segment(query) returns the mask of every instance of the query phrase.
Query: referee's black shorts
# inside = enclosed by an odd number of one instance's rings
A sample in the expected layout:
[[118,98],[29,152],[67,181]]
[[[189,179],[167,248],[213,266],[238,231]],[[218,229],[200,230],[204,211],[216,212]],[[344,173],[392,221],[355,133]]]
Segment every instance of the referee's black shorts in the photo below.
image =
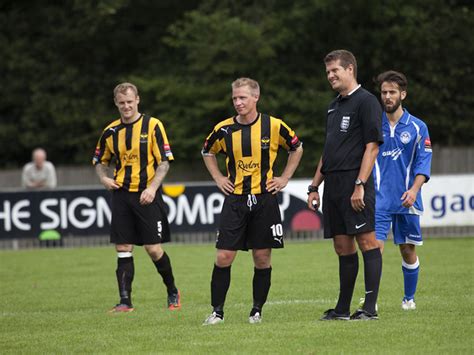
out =
[[141,192],[129,192],[122,189],[112,191],[112,217],[110,242],[116,244],[150,245],[164,243],[170,241],[170,231],[164,202],[160,191],[157,191],[155,199],[150,205],[141,205],[139,202]]
[[222,210],[220,219],[218,235],[216,243],[216,248],[226,250],[238,250],[280,248],[284,248],[283,235],[283,229],[277,196],[269,193],[253,195],[252,194],[238,195],[232,195],[226,196]]
[[323,212],[324,232],[324,238],[332,238],[337,235],[358,235],[356,234],[371,232],[375,230],[375,189],[372,173],[364,186],[364,197],[365,207],[361,212],[357,212],[352,208],[350,200],[355,188],[355,181],[358,176],[359,170],[350,170],[327,173],[324,177]]

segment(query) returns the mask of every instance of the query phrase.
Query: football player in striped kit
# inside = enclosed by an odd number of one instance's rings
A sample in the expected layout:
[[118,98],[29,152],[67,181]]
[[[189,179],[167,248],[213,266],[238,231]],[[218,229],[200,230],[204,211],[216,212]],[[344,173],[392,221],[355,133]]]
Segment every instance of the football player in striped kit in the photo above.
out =
[[[276,194],[285,187],[296,169],[303,154],[302,144],[292,129],[282,120],[257,111],[257,105],[260,95],[259,84],[254,80],[247,78],[240,78],[232,83],[232,100],[237,114],[218,123],[206,139],[202,152],[205,164],[220,190],[226,195],[220,219],[218,236],[216,244],[217,252],[211,280],[211,302],[214,312],[204,321],[204,325],[218,324],[224,322],[224,303],[230,283],[231,265],[238,251],[251,249],[254,263],[253,292],[253,306],[249,315],[250,324],[260,323],[262,319],[262,308],[266,301],[269,292],[271,280],[271,251],[275,248],[283,248],[283,228]],[[273,166],[280,146],[289,152],[286,167],[280,176],[274,176]],[[226,158],[227,175],[219,171],[216,155],[221,152]]]

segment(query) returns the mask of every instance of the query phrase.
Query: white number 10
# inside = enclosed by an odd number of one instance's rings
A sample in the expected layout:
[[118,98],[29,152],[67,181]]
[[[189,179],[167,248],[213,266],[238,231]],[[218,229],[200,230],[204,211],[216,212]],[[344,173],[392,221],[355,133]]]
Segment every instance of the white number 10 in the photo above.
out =
[[283,231],[282,224],[275,224],[270,227],[272,229],[272,233],[274,237],[279,237],[283,236]]

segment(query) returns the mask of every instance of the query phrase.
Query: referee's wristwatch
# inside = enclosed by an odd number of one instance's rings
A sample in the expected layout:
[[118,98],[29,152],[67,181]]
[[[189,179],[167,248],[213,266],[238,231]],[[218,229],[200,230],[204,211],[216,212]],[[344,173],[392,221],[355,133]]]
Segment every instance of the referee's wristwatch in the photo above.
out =
[[309,184],[307,193],[308,195],[313,192],[318,192],[318,186],[310,185]]
[[355,181],[355,185],[364,187],[365,189],[366,183],[367,182],[364,182],[359,178],[358,177]]

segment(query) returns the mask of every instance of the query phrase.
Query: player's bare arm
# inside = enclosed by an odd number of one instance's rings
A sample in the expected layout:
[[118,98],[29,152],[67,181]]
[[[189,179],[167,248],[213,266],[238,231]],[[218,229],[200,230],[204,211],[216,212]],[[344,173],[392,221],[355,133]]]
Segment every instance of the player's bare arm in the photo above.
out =
[[[308,208],[314,211],[315,211],[319,208],[320,204],[320,198],[319,191],[314,191],[316,192],[311,192],[309,193],[307,202],[308,204]],[[318,165],[314,176],[312,181],[311,186],[317,186],[317,187],[322,183],[324,179],[324,175],[321,173],[322,161],[322,157],[321,157],[318,163]]]
[[119,189],[120,187],[115,180],[109,177],[108,178],[108,174],[109,168],[103,164],[96,164],[95,167],[96,172],[101,182],[107,190],[112,190]]
[[416,175],[415,179],[413,184],[409,190],[405,191],[401,197],[403,207],[408,208],[412,207],[416,200],[417,196],[418,193],[421,188],[421,187],[426,181],[426,177],[423,175]]
[[169,161],[162,161],[158,166],[155,172],[155,175],[150,184],[140,195],[140,204],[147,205],[153,202],[156,196],[156,192],[162,183],[169,169]]
[[301,145],[295,150],[289,152],[287,163],[285,167],[281,176],[277,177],[274,176],[272,179],[268,180],[266,186],[267,190],[273,194],[277,193],[286,187],[290,178],[292,177],[302,157],[303,153],[303,149]]
[[217,161],[215,155],[211,154],[203,154],[203,159],[207,169],[221,191],[226,195],[231,194],[234,190],[234,184],[225,176],[220,172]]
[[[365,183],[369,178],[371,176],[375,161],[379,150],[379,146],[377,142],[371,142],[367,144],[366,143],[366,147],[361,164],[358,177],[361,180]],[[355,185],[353,193],[351,197],[351,205],[354,210],[358,212],[362,211],[365,207],[364,198],[364,185]]]

